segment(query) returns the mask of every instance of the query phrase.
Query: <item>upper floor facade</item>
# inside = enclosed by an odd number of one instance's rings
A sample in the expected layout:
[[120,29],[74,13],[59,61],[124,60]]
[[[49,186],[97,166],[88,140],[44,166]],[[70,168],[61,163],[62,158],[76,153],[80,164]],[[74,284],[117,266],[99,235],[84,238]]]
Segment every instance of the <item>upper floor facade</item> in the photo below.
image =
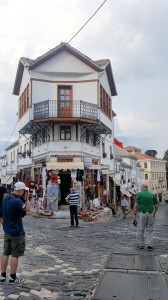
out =
[[89,58],[66,43],[61,43],[60,45],[34,60],[23,58],[20,59],[16,76],[13,93],[18,96],[18,105],[19,127],[20,133],[35,133],[29,124],[39,123],[48,124],[48,122],[54,122],[54,124],[67,122],[74,123],[78,122],[86,124],[98,124],[102,123],[102,131],[111,133],[112,107],[112,97],[117,94],[113,77],[111,65],[109,60],[94,61]]
[[[117,95],[115,84],[110,61],[106,59],[94,61],[66,43],[61,43],[60,45],[34,60],[21,57],[18,66],[13,92],[18,98],[18,102],[19,134],[24,138],[19,139],[20,149],[27,139],[31,141],[31,152],[33,161],[43,159],[49,162],[51,157],[57,161],[66,155],[75,160],[78,155],[82,161],[84,156],[89,156],[96,160],[99,165],[103,164],[111,169],[113,168],[113,126],[112,97]],[[25,163],[20,157],[19,164]],[[22,153],[25,152],[22,147]]]

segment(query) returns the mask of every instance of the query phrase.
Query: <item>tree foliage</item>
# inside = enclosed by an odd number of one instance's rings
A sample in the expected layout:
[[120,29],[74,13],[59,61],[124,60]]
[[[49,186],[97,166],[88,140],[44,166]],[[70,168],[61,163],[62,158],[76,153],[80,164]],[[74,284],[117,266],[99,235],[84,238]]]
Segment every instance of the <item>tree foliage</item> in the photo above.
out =
[[166,150],[164,154],[163,160],[164,160],[168,161],[168,150]]
[[148,150],[144,153],[149,156],[156,157],[157,153],[157,151],[155,150]]
[[164,154],[163,159],[164,160],[166,161],[166,172],[167,186],[168,184],[168,150],[166,150]]

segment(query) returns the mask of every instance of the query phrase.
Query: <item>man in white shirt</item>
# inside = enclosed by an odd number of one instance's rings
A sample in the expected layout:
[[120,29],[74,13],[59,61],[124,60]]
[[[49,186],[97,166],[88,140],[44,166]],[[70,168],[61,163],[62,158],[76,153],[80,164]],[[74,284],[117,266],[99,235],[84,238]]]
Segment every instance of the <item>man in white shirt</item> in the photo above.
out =
[[126,196],[124,196],[121,201],[121,206],[123,214],[123,218],[126,218],[126,207],[128,206],[128,202]]

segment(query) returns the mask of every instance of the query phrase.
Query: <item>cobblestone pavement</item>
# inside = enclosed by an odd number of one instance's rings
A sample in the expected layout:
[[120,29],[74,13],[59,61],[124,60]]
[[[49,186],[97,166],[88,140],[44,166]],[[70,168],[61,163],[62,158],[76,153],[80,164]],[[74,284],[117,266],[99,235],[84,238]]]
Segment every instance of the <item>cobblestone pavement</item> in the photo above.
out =
[[[130,212],[125,220],[120,217],[108,220],[91,223],[80,221],[80,228],[70,228],[70,223],[68,219],[52,219],[38,218],[28,215],[24,219],[27,241],[27,248],[25,252],[25,256],[20,259],[18,271],[18,275],[24,278],[24,283],[17,285],[1,284],[0,289],[0,300],[7,299],[31,300],[40,299],[73,300],[88,299],[92,299],[94,293],[100,279],[104,271],[105,262],[112,253],[137,253],[135,235],[136,230],[132,224],[132,215]],[[155,247],[152,253],[159,256],[164,270],[165,269],[168,252],[168,204],[160,205],[159,211],[156,217],[155,230]],[[1,227],[0,232],[0,253],[2,253],[3,233]],[[152,255],[145,250],[140,250],[147,253],[145,255]]]

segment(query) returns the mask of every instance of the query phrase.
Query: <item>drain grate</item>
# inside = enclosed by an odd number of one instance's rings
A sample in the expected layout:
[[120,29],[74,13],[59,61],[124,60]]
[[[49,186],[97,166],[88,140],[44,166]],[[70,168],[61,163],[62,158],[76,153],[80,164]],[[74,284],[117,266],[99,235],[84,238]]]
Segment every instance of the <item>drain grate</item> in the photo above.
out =
[[109,258],[106,263],[106,269],[118,269],[129,270],[148,271],[161,271],[161,268],[159,260],[157,256],[151,255],[140,255],[130,254],[126,255],[118,254],[112,254]]
[[159,274],[132,274],[117,272],[112,272],[108,271],[110,272],[106,272],[100,283],[96,292],[92,300],[110,300],[114,299],[119,300],[128,300],[132,299],[137,300],[164,300],[168,299],[168,292],[166,282],[164,275]]

